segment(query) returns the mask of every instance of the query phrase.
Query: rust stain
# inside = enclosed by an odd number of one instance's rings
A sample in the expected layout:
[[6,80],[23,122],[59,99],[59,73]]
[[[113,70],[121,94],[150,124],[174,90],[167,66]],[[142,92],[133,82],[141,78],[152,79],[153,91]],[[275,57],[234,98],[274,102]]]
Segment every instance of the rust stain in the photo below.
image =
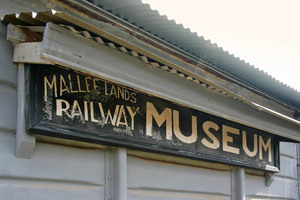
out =
[[33,32],[29,30],[25,30],[25,28],[23,32],[25,33],[26,37],[26,42],[41,42],[43,38],[43,35],[42,35],[38,33]]
[[75,11],[88,17],[94,19],[105,22],[106,23],[112,24],[116,25],[116,24],[111,22],[111,21],[106,19],[105,17],[101,17],[100,15],[89,10],[78,4],[71,2],[68,0],[54,0],[56,3],[61,4],[65,7],[67,6],[69,10]]

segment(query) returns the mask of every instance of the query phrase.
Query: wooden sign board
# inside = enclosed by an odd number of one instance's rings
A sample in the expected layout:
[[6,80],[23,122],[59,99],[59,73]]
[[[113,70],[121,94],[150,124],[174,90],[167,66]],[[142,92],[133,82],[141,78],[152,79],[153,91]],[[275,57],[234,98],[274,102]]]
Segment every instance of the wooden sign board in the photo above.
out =
[[31,65],[27,70],[29,99],[27,117],[27,130],[33,134],[93,143],[121,146],[184,157],[205,160],[270,171],[279,172],[279,140],[275,135],[212,115],[147,94],[143,92],[69,69],[55,66],[39,65]]

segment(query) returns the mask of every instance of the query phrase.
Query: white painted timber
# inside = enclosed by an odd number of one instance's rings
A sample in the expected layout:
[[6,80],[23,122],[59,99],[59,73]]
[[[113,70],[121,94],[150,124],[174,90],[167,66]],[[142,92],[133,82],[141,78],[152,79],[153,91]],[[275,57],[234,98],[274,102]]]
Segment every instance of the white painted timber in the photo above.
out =
[[239,167],[234,167],[232,171],[232,187],[231,185],[232,193],[232,200],[245,200],[245,171],[244,169]]
[[273,182],[275,178],[275,174],[271,172],[266,172],[264,176],[265,176],[265,186],[269,187]]
[[25,76],[25,69],[24,64],[19,64],[18,67],[18,82],[17,109],[17,120],[16,141],[16,157],[23,158],[30,158],[34,150],[36,141],[35,137],[31,136],[28,135],[25,129],[25,125],[26,121],[25,117],[26,103],[26,97],[27,99],[25,92],[26,83]]
[[114,200],[127,200],[127,154],[127,150],[124,148],[117,148],[113,150],[113,154],[114,158],[113,163],[113,187],[114,185],[113,192],[113,196],[112,196]]
[[0,23],[0,70],[0,81],[4,83],[7,83],[15,87],[17,83],[17,69],[13,62],[12,61],[13,51],[13,47],[10,41],[6,40],[6,27],[1,21]]
[[296,180],[291,179],[279,178],[275,176],[273,183],[269,186],[265,186],[265,181],[264,177],[250,175],[246,175],[246,199],[252,200],[253,199],[281,199],[298,200],[299,196],[298,195],[298,181]]
[[15,139],[14,135],[10,133],[0,132],[0,199],[10,200],[25,199],[37,200],[42,199],[48,200],[53,199],[59,200],[70,199],[87,199],[96,200],[104,198],[105,166],[105,155],[103,150],[99,149],[84,149],[44,143],[37,143],[35,151],[30,159],[26,159],[16,158],[14,154],[15,144]]
[[280,161],[281,165],[280,172],[279,174],[276,174],[276,176],[285,177],[293,179],[297,179],[297,159],[281,155],[280,157]]
[[264,177],[250,175],[246,175],[245,183],[246,185],[246,195],[247,199],[299,199],[298,184],[297,164],[296,151],[296,144],[290,143],[280,143],[281,154],[280,155],[280,173],[275,173],[273,178],[274,178],[273,182],[268,186],[265,185]]
[[13,58],[13,62],[18,63],[22,63],[41,64],[50,64],[50,63],[40,58],[41,48],[41,42],[31,42],[29,43],[20,43],[15,45]]
[[8,24],[7,27],[7,40],[8,40],[14,43],[14,44],[17,43],[26,42],[27,37],[26,35],[21,28],[12,24]]
[[140,191],[135,191],[129,190],[129,194],[128,195],[130,200],[141,200],[139,199],[148,200],[157,200],[155,199],[164,200],[231,200],[231,197],[214,195],[209,194],[189,193],[180,192],[172,191],[161,191],[157,190],[152,191],[150,190],[146,191],[138,190]]
[[223,171],[213,170],[196,167],[170,163],[150,160],[129,156],[128,157],[128,199],[185,199],[204,199],[209,197],[213,199],[231,199],[231,171]]
[[123,148],[108,148],[106,149],[105,160],[106,164],[105,162],[106,167],[105,171],[106,175],[105,190],[105,200],[127,200],[127,150]]
[[[15,134],[17,117],[17,69],[12,62],[12,44],[6,40],[6,28],[4,24],[0,23],[0,126],[0,199],[11,200],[27,199],[34,200],[60,200],[69,199],[78,200],[87,199],[92,200],[105,199],[106,187],[113,182],[106,181],[108,168],[115,174],[114,181],[120,180],[119,186],[120,191],[127,187],[127,199],[159,200],[232,199],[232,172],[228,170],[216,170],[141,158],[125,155],[123,149],[118,153],[119,159],[112,154],[112,160],[108,160],[106,151],[101,149],[85,149],[37,142],[35,150],[30,159],[17,158],[15,154],[16,140]],[[65,37],[60,37],[58,41],[52,41],[51,61],[103,77],[192,107],[216,115],[286,136],[297,139],[299,132],[299,128],[270,115],[257,111],[242,103],[213,93],[207,90],[161,70],[150,66],[138,60],[104,46],[98,47],[91,41],[67,34],[68,40],[64,41]],[[246,199],[285,199],[294,200],[299,199],[298,184],[295,160],[298,158],[295,144],[289,143],[281,143],[281,173],[275,175],[274,181],[269,187],[265,187],[265,178],[262,176],[246,174],[244,178]],[[0,15],[23,11],[30,12],[33,0],[26,1],[20,0],[3,0],[0,9]],[[72,53],[81,53],[82,59],[75,55],[67,55],[65,51]],[[40,9],[41,2],[36,1],[35,9]],[[28,7],[18,6],[17,2],[21,2]],[[128,183],[122,186],[126,177]],[[110,194],[114,194],[113,187]]]
[[276,176],[286,178],[294,179],[296,180],[298,175],[297,172],[297,159],[298,155],[297,150],[297,145],[299,144],[294,143],[284,142],[280,142],[280,173],[278,174],[276,174]]
[[283,155],[290,157],[297,158],[297,143],[285,142],[280,142],[280,154]]
[[41,58],[49,61],[58,64],[89,73],[156,95],[184,105],[228,119],[279,135],[300,141],[300,126],[284,120],[267,113],[259,111],[246,104],[212,92],[194,83],[188,81],[177,76],[163,71],[155,67],[148,65],[141,61],[132,57],[91,40],[74,34],[61,27],[48,23],[45,32],[42,45]]
[[5,198],[2,200],[42,200],[83,200],[87,199],[88,200],[98,200],[103,199],[103,192],[102,188],[94,186],[81,186],[69,184],[61,183],[43,182],[45,183],[35,182],[33,181],[29,182],[25,182],[22,180],[4,180],[0,179],[0,190],[1,196]]
[[16,88],[15,88],[5,85],[0,84],[0,106],[1,104],[0,115],[1,119],[0,120],[0,129],[11,130],[15,131],[16,130],[17,112],[16,110],[17,106],[17,92]]
[[[109,39],[110,40],[115,42],[120,45],[124,45],[125,47],[140,53],[149,58],[153,59],[182,72],[183,73],[196,77],[203,81],[227,92],[236,97],[253,106],[252,101],[260,105],[288,116],[293,119],[294,115],[294,110],[278,104],[273,101],[260,96],[257,96],[255,92],[251,92],[243,87],[215,77],[214,74],[207,73],[202,69],[181,60],[180,56],[186,56],[186,58],[196,62],[203,66],[210,68],[210,66],[205,64],[200,60],[177,48],[167,43],[163,42],[154,36],[147,34],[142,30],[137,27],[132,26],[128,26],[127,22],[123,21],[101,9],[92,5],[88,4],[84,1],[80,1],[79,6],[83,6],[88,9],[88,12],[100,17],[105,16],[110,22],[99,20],[91,20],[90,16],[86,16],[85,14],[79,14],[72,9],[57,9],[63,11],[59,13],[60,17],[79,26]],[[170,49],[173,51],[173,55],[172,55],[161,49]],[[133,31],[136,35],[143,34],[144,39],[132,35]],[[175,57],[174,54],[180,55]]]

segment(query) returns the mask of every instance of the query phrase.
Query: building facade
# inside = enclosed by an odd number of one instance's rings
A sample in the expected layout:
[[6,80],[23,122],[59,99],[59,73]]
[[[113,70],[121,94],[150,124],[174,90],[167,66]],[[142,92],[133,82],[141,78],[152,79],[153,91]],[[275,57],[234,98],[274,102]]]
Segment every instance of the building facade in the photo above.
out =
[[32,0],[4,0],[0,9],[1,20],[0,31],[0,100],[1,104],[0,117],[0,199],[179,199],[299,199],[299,159],[300,123],[299,118],[300,94],[225,52],[209,42],[161,16],[137,0],[111,1],[57,0],[38,1]]

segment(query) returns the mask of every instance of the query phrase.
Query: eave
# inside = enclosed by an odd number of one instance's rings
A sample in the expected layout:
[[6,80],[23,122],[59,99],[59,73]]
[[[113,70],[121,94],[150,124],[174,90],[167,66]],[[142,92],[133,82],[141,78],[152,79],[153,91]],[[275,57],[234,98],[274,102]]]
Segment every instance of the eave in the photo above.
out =
[[[201,83],[210,90],[243,102],[261,111],[263,111],[299,126],[299,108],[271,95],[267,91],[263,91],[223,70],[219,69],[189,53],[165,41],[102,9],[85,1],[57,0],[53,0],[51,4],[47,4],[48,8],[57,10],[53,13],[49,12],[50,18],[47,20],[53,20],[57,22],[61,21],[62,23],[80,27],[92,33],[100,36],[118,45],[129,49],[145,57],[145,59],[153,61],[161,66],[165,66],[165,69],[170,72],[174,70],[186,79]],[[33,21],[21,17],[27,14],[21,14],[15,17],[20,24],[27,21],[31,25],[40,25]],[[31,18],[36,18],[39,13],[33,14]]]

